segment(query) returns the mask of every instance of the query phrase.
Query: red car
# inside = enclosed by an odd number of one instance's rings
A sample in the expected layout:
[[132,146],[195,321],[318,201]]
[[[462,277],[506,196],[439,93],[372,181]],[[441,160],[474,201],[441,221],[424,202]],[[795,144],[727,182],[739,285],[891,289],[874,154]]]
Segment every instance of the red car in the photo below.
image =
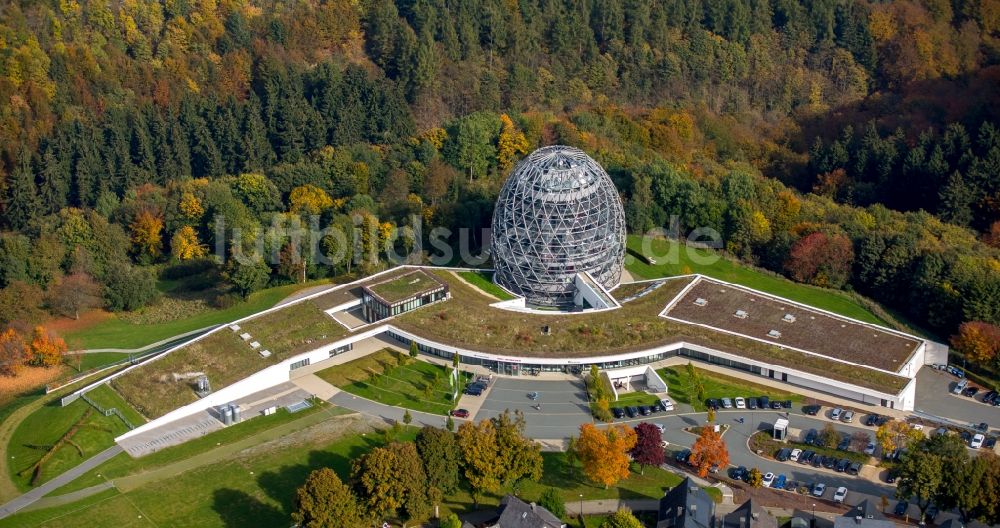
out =
[[468,410],[464,409],[453,409],[450,414],[454,417],[463,418],[468,418],[469,414]]

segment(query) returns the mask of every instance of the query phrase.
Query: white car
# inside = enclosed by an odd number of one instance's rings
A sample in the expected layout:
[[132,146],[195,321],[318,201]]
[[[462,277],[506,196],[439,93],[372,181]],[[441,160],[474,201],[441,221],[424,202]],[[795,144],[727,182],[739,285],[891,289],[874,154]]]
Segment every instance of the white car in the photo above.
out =
[[970,447],[974,449],[978,449],[982,447],[985,439],[984,435],[980,433],[976,433],[978,434],[974,435],[970,443]]
[[762,487],[770,487],[774,480],[775,476],[772,472],[768,472],[763,475],[762,482]]
[[660,402],[663,407],[664,411],[670,411],[674,410],[674,404],[670,399],[666,398],[660,400]]
[[854,413],[855,412],[847,410],[843,413],[841,417],[841,421],[849,423],[853,421]]
[[874,455],[874,453],[876,449],[876,444],[873,442],[869,442],[864,450],[864,453],[868,455]]
[[655,425],[661,434],[665,432],[666,428],[663,424],[657,423],[652,424]]
[[741,409],[745,409],[746,407],[745,401],[743,397],[738,397],[736,398],[735,399],[735,404],[736,408]]
[[848,491],[847,487],[838,487],[833,497],[833,501],[837,503],[843,503],[846,498]]
[[728,398],[723,398],[722,400],[722,404],[723,408],[728,409],[732,408],[733,406],[731,400]]
[[823,483],[818,483],[813,486],[812,494],[816,497],[821,497],[825,494],[826,485]]
[[842,411],[843,410],[838,407],[831,410],[830,418],[835,421],[841,420],[840,419]]
[[802,451],[802,450],[797,448],[792,450],[789,457],[790,461],[797,462],[800,455],[801,455]]

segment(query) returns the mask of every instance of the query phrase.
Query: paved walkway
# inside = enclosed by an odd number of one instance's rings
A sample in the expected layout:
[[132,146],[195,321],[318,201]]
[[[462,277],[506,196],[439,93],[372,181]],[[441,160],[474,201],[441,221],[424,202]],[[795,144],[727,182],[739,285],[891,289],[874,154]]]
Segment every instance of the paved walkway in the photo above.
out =
[[323,400],[327,401],[342,390],[325,381],[314,374],[310,374],[292,379],[292,381],[298,387]]
[[[345,392],[339,392],[327,401],[338,406],[369,415],[382,418],[388,425],[397,422],[402,423],[406,409],[382,404]],[[444,428],[448,420],[445,416],[409,410],[412,421],[410,425],[419,426],[427,425]]]
[[79,476],[98,466],[116,455],[122,452],[122,447],[115,445],[96,455],[47,482],[8,502],[0,507],[0,520],[26,507],[51,492],[74,480]]

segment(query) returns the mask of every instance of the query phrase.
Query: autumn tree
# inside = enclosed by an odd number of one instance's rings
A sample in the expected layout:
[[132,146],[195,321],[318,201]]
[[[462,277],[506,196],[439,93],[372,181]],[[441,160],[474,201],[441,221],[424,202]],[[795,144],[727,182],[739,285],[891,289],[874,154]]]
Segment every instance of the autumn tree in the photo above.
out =
[[102,302],[100,287],[89,274],[81,271],[73,273],[62,278],[50,287],[47,297],[47,303],[52,310],[61,315],[79,320],[79,312],[101,306]]
[[599,526],[599,528],[643,528],[644,525],[637,519],[629,508],[625,507],[621,507],[611,515],[605,518]]
[[763,474],[758,468],[754,467],[749,471],[748,478],[748,483],[751,487],[758,488],[762,486],[763,482]]
[[148,209],[143,209],[136,214],[130,225],[131,239],[136,255],[141,258],[155,260],[162,254],[162,233],[164,225],[162,215]]
[[29,353],[28,363],[34,366],[51,367],[59,364],[67,350],[67,346],[63,339],[41,326],[35,326],[33,333],[33,338],[29,345],[28,355]]
[[514,483],[525,478],[537,481],[541,476],[542,466],[540,446],[523,436],[524,418],[520,412],[515,412],[513,419],[510,413],[506,411],[499,416],[474,424],[470,422],[463,423],[458,430],[458,443],[462,452],[465,470],[464,474],[476,493],[497,492],[500,488]]
[[850,442],[851,450],[858,452],[863,452],[870,440],[868,433],[863,431],[854,431],[850,437]]
[[914,449],[907,452],[896,466],[898,473],[898,480],[896,496],[901,499],[913,500],[918,505],[922,518],[942,485],[944,464],[941,457],[924,449]]
[[916,429],[907,422],[899,420],[891,420],[878,427],[876,431],[876,439],[882,449],[883,453],[891,453],[896,450],[906,448],[913,442],[924,438],[922,431]]
[[576,454],[582,464],[584,472],[590,480],[608,487],[615,484],[620,480],[628,477],[630,462],[629,452],[635,447],[637,439],[635,430],[623,424],[613,425],[603,429],[599,429],[590,423],[580,425],[580,435],[576,443]]
[[636,439],[635,446],[631,449],[630,453],[634,461],[640,464],[641,474],[644,474],[644,467],[651,466],[657,467],[663,464],[665,457],[664,450],[662,446],[662,436],[659,428],[650,423],[642,422],[635,427]]
[[193,227],[186,225],[176,230],[170,241],[171,256],[175,259],[181,261],[202,258],[206,256],[208,252],[207,246],[200,243],[197,233]]
[[729,465],[729,456],[727,447],[719,432],[716,431],[714,426],[707,425],[701,427],[701,431],[699,437],[695,442],[692,448],[690,460],[691,465],[697,468],[699,476],[704,477],[708,474],[709,470],[713,465],[724,468]]
[[239,262],[234,259],[230,264],[225,276],[233,285],[238,293],[245,299],[253,292],[258,290],[266,285],[269,279],[270,269],[263,261],[256,261],[247,263]]
[[789,274],[794,280],[826,287],[840,287],[844,285],[850,276],[851,266],[854,259],[853,247],[849,239],[839,233],[831,236],[821,232],[815,232],[804,237],[794,244],[789,252],[789,256],[785,263],[785,267]]
[[826,423],[817,436],[817,440],[821,446],[829,447],[836,446],[839,442],[841,438],[841,434],[834,428],[832,424]]
[[1000,355],[1000,327],[989,323],[978,321],[971,321],[960,324],[959,332],[951,337],[951,343],[952,347],[970,361],[985,364],[997,360]]
[[352,480],[368,511],[380,517],[394,516],[401,509],[410,519],[419,519],[429,513],[429,499],[426,474],[421,460],[413,442],[393,442],[383,447],[378,447],[356,460],[352,467]]
[[295,509],[291,516],[294,523],[303,528],[352,528],[367,524],[367,519],[352,490],[342,482],[336,473],[327,467],[311,472],[302,486],[297,489],[295,499]]
[[313,185],[308,184],[294,188],[289,195],[289,211],[293,213],[308,215],[317,215],[333,206],[333,200],[325,191]]
[[6,328],[0,335],[0,373],[9,376],[15,376],[23,369],[28,353],[27,347],[19,334],[12,328]]
[[542,493],[538,500],[539,505],[541,506],[558,518],[562,518],[566,515],[565,502],[559,490],[553,487],[547,487]]
[[501,173],[505,173],[510,170],[513,166],[518,154],[522,155],[527,154],[529,146],[524,134],[517,129],[510,118],[507,114],[500,114],[501,128],[498,140],[497,153],[497,162]]

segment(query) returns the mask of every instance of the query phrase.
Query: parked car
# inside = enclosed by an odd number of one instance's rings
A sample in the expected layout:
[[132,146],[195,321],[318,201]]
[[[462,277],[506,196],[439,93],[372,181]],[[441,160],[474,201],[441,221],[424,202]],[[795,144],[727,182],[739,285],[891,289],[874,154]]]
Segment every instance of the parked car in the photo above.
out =
[[821,497],[825,494],[826,485],[823,483],[815,483],[812,488],[812,495],[816,497]]
[[950,366],[947,367],[948,372],[960,378],[964,378],[965,374],[963,370],[957,367],[948,365]]
[[967,388],[968,384],[968,379],[961,379],[959,382],[958,381],[952,390],[952,394],[960,394]]
[[749,473],[748,469],[744,466],[738,466],[740,467],[730,469],[729,474],[730,478],[734,480],[740,480],[745,481],[748,479]]
[[843,503],[845,500],[849,490],[845,487],[838,487],[833,497],[833,501],[837,503]]
[[675,460],[680,463],[687,463],[691,455],[691,449],[685,449],[675,454]]
[[974,449],[978,449],[982,447],[984,443],[985,439],[985,435],[981,433],[975,434],[970,443],[970,447]]
[[747,408],[753,410],[758,408],[758,403],[756,398],[750,397],[746,399],[746,404]]
[[643,416],[647,416],[651,414],[651,412],[648,406],[642,405],[638,407],[639,413]]
[[900,516],[905,515],[909,507],[909,503],[906,501],[899,501],[896,506],[894,510],[895,515]]
[[847,459],[841,459],[837,461],[834,469],[838,472],[844,472],[848,469],[851,464],[851,461]]
[[817,405],[807,405],[803,407],[803,412],[808,415],[814,416],[818,414],[822,407],[823,406]]
[[849,410],[844,412],[841,416],[841,420],[846,423],[851,423],[853,420],[855,412]]
[[779,474],[773,483],[771,487],[778,489],[784,489],[787,479],[784,474]]
[[886,471],[886,482],[891,484],[895,482],[898,477],[898,471],[894,468]]
[[998,393],[994,390],[989,390],[984,396],[982,400],[982,402],[988,404],[992,404]]
[[843,411],[839,408],[835,408],[831,410],[830,418],[835,421],[839,420]]
[[674,409],[674,404],[669,398],[665,398],[660,400],[660,404],[664,411],[673,411]]
[[850,464],[846,471],[848,474],[857,476],[862,468],[862,464],[857,462],[853,462],[855,463]]
[[989,429],[989,424],[983,422],[973,426],[974,429],[981,432],[986,433]]
[[865,418],[863,422],[865,426],[874,426],[878,423],[879,416],[878,414],[870,413]]
[[870,456],[874,455],[876,448],[876,443],[869,441],[864,451],[865,454]]
[[762,487],[771,487],[772,483],[774,482],[775,476],[772,472],[768,472],[763,475],[762,482]]
[[724,398],[721,400],[722,406],[725,409],[731,409],[733,406],[732,401],[728,398]]
[[470,386],[470,387],[465,388],[464,393],[471,396],[478,396],[482,395],[483,390],[479,388]]
[[735,400],[735,407],[738,409],[744,409],[746,408],[746,404],[744,398],[740,397],[736,397]]
[[761,396],[757,398],[758,400],[759,407],[762,409],[767,409],[769,406],[769,397],[767,396]]
[[802,450],[797,448],[793,449],[792,450],[789,459],[790,461],[797,462],[802,454]]
[[782,400],[781,403],[782,408],[787,409],[791,409],[792,407],[792,401],[790,400]]
[[811,467],[818,468],[824,465],[827,457],[823,456],[825,455],[816,454],[811,461]]
[[927,522],[931,522],[935,519],[939,512],[939,508],[935,504],[931,504],[926,511],[925,515],[925,519]]
[[880,426],[884,425],[889,422],[892,418],[888,416],[884,415],[880,415],[875,425]]
[[716,399],[711,398],[706,400],[706,407],[714,410],[718,410],[720,407],[719,401]]
[[850,437],[844,436],[835,449],[842,451],[848,451],[851,443]]
[[826,456],[823,461],[823,467],[827,469],[835,469],[837,462],[838,464],[838,459],[832,456]]
[[653,405],[648,406],[651,413],[656,413],[664,411],[659,401],[656,402],[652,404]]
[[971,442],[973,435],[973,434],[968,431],[963,430],[959,434],[959,435],[963,442],[967,443]]
[[992,436],[990,436],[986,438],[986,439],[983,447],[987,449],[994,449],[994,446],[995,448],[997,442],[997,438]]
[[625,407],[625,412],[629,419],[630,418],[634,418],[637,414],[638,410],[634,407],[632,406],[629,406]]
[[783,403],[779,401],[775,400],[770,402],[770,408],[773,409],[781,409],[783,405]]
[[809,430],[804,439],[804,443],[808,445],[815,445],[818,433],[815,429]]
[[452,409],[454,410],[450,411],[451,416],[461,418],[468,418],[469,416],[469,411],[465,409]]
[[783,448],[778,450],[775,456],[775,459],[782,462],[785,462],[789,460],[791,452],[791,449],[787,448]]
[[666,427],[663,424],[657,423],[652,424],[658,429],[661,434],[661,435],[666,431]]
[[816,455],[815,451],[809,450],[805,450],[798,458],[798,462],[802,464],[806,464],[811,462]]
[[978,387],[970,386],[972,387],[968,387],[963,391],[962,395],[967,397],[974,398],[977,393],[978,395],[979,389]]
[[615,419],[622,419],[625,415],[625,413],[623,409],[619,407],[612,407],[611,411]]

